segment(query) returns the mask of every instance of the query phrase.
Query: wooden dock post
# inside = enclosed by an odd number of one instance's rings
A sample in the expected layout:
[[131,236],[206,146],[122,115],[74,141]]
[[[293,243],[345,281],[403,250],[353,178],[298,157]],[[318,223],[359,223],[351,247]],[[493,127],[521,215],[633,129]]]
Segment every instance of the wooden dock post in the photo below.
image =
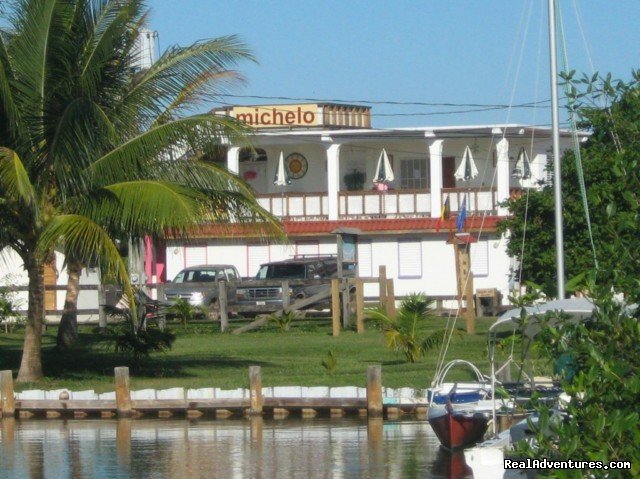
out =
[[289,286],[289,280],[283,280],[281,285],[282,291],[282,300],[283,314],[286,313],[290,305]]
[[220,315],[221,332],[227,332],[229,327],[228,323],[227,296],[227,292],[226,281],[218,281],[219,289],[218,303]]
[[249,369],[250,391],[250,404],[249,415],[262,415],[263,409],[262,384],[261,377],[261,366],[250,366]]
[[123,418],[130,417],[132,414],[132,407],[130,391],[130,386],[129,367],[114,367],[115,379],[116,405],[118,417]]
[[364,282],[360,279],[356,279],[356,315],[357,329],[357,333],[364,333],[365,329],[364,318],[365,320],[364,309]]
[[340,315],[341,311],[340,304],[340,279],[331,279],[332,305],[332,332],[333,336],[338,336],[340,333]]
[[386,307],[387,315],[390,317],[396,317],[395,297],[394,286],[394,281],[392,277],[386,281],[386,302],[387,300]]
[[105,285],[101,284],[98,287],[98,308],[99,328],[104,330],[107,326],[107,316],[105,308],[106,302],[106,298]]
[[384,310],[386,310],[387,298],[386,286],[387,288],[386,265],[379,265],[379,272],[378,276],[379,286],[379,293],[380,307]]
[[14,417],[15,413],[15,406],[14,389],[12,371],[10,370],[0,371],[0,408],[2,412],[2,417]]
[[369,417],[376,417],[381,416],[383,412],[382,393],[381,370],[381,365],[369,365],[367,371],[367,409]]

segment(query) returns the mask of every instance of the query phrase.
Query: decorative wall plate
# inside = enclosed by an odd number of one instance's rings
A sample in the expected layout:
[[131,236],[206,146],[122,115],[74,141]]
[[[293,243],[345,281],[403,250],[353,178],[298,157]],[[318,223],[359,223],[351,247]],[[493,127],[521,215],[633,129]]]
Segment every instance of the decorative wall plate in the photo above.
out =
[[292,179],[299,179],[305,176],[307,172],[308,168],[308,163],[306,158],[302,154],[298,153],[292,153],[287,156],[286,161],[286,165],[289,176]]

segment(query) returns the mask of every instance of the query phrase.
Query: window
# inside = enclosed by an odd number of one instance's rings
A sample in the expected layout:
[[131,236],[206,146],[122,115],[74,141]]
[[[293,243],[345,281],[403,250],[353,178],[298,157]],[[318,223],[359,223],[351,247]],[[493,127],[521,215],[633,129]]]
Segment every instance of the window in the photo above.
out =
[[429,174],[428,163],[425,157],[420,159],[404,159],[400,161],[400,187],[403,189],[425,189],[429,187]]
[[259,244],[251,244],[247,246],[247,269],[246,276],[252,276],[256,274],[261,265],[270,261],[270,252],[269,245]]
[[238,279],[234,269],[232,268],[225,268],[225,272],[228,280],[234,280]]
[[319,241],[296,241],[296,255],[301,257],[306,256],[308,257],[313,256],[319,256]]
[[484,240],[476,243],[472,243],[470,252],[471,258],[471,270],[473,273],[474,277],[483,277],[488,276],[489,272],[488,247],[488,241]]
[[359,276],[364,277],[373,277],[372,256],[372,245],[371,241],[358,241],[358,268]]
[[203,245],[201,246],[194,246],[186,246],[184,255],[185,261],[184,267],[188,267],[195,266],[205,264],[207,263],[207,247]]
[[398,278],[422,278],[422,250],[420,241],[402,241],[398,243]]

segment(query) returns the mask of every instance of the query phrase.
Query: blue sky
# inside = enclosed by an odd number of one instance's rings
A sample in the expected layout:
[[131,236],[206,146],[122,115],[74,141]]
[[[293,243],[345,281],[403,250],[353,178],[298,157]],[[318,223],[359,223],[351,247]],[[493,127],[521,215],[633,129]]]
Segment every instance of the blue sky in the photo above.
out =
[[[246,96],[308,98],[327,100],[431,103],[453,103],[454,107],[419,105],[373,105],[373,125],[379,127],[391,127],[512,122],[546,124],[551,121],[548,109],[517,108],[468,113],[450,113],[473,109],[468,104],[516,104],[549,100],[546,0],[386,0],[297,0],[226,0],[149,0],[151,29],[158,31],[161,51],[172,44],[187,45],[199,39],[237,33],[253,50],[260,64],[241,65],[247,83],[233,93]],[[592,72],[591,61],[596,71],[613,73],[614,77],[629,79],[631,68],[640,68],[640,0],[561,0],[570,67],[580,72]],[[285,99],[228,98],[228,102],[237,104],[286,103]],[[587,54],[580,25],[589,50]]]

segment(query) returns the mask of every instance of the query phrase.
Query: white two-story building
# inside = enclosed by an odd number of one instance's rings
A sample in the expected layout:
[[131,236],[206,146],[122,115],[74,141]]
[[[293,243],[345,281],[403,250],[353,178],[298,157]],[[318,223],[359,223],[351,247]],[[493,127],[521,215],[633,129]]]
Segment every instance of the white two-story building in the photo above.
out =
[[[380,129],[370,127],[370,107],[336,104],[302,104],[226,108],[217,112],[238,118],[257,129],[250,139],[253,148],[232,146],[217,161],[252,185],[260,205],[281,219],[289,239],[287,244],[271,243],[255,236],[247,226],[210,227],[189,241],[171,241],[167,245],[147,243],[144,282],[170,281],[182,268],[198,264],[233,263],[244,276],[255,276],[260,264],[299,255],[336,253],[336,237],[332,232],[341,226],[358,229],[359,276],[377,276],[379,265],[385,265],[388,278],[394,278],[396,295],[420,292],[437,296],[454,296],[457,288],[453,247],[446,242],[457,229],[455,220],[465,202],[467,218],[463,228],[478,240],[470,248],[475,288],[497,288],[505,300],[514,284],[513,265],[506,253],[505,239],[496,233],[496,224],[509,213],[500,204],[509,197],[548,181],[546,166],[551,150],[551,129],[518,125],[493,125]],[[374,188],[373,177],[383,148],[388,154],[394,177],[383,192]],[[467,181],[455,178],[467,146],[472,154],[478,174]],[[281,152],[291,181],[288,186],[276,186],[274,180]],[[531,177],[522,179],[522,163],[516,163],[522,149],[528,153]],[[571,139],[568,133],[561,133],[562,148],[570,148]],[[440,220],[446,202],[450,211],[450,220]]]

